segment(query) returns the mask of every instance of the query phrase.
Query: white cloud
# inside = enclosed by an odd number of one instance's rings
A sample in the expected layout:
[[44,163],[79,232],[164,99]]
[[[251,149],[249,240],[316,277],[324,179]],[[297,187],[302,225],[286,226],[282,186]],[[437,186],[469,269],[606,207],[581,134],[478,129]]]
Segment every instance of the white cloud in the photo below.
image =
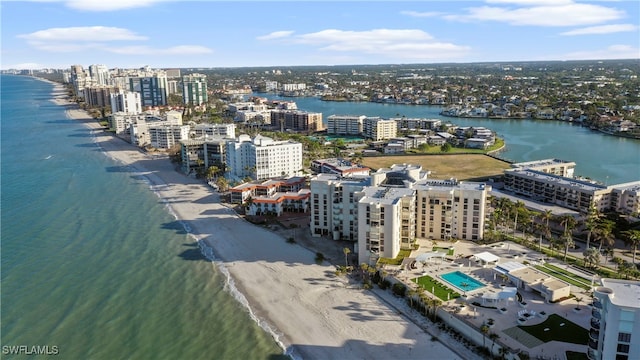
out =
[[294,31],[277,31],[266,35],[257,37],[258,40],[268,40],[279,39],[288,37],[294,33]]
[[68,7],[76,10],[101,12],[102,11],[112,11],[143,7],[150,6],[156,3],[171,0],[30,0],[36,2],[50,2],[63,3]]
[[572,0],[487,0],[484,2],[495,4],[506,4],[529,5],[536,5],[538,6],[543,5],[550,6],[570,4],[575,2]]
[[437,41],[429,34],[421,30],[411,29],[376,29],[365,31],[349,31],[334,29],[328,29],[317,32],[286,37],[287,43],[316,46],[320,51],[370,55],[382,55],[390,58],[413,59],[444,59],[459,58],[469,53],[470,47]]
[[28,34],[17,35],[19,38],[23,38],[29,41],[44,41],[48,42],[53,41],[99,41],[134,40],[146,40],[148,37],[137,35],[129,30],[122,28],[98,26],[91,27],[80,27],[52,28],[38,31]]
[[629,24],[611,24],[613,25],[608,25],[589,27],[577,29],[561,33],[560,35],[570,36],[577,35],[607,34],[613,33],[624,32],[629,32],[638,30],[638,25]]
[[443,13],[441,12],[428,12],[408,11],[401,11],[400,13],[407,16],[421,18],[434,17],[443,15]]
[[106,51],[123,55],[193,55],[208,54],[213,52],[213,50],[203,46],[195,45],[182,45],[166,48],[154,48],[146,46],[128,46],[116,48],[105,48]]
[[576,26],[597,24],[619,19],[625,16],[625,12],[617,9],[593,4],[576,3],[572,1],[552,2],[548,1],[510,0],[493,0],[493,3],[524,5],[533,5],[519,8],[487,6],[467,8],[467,14],[445,16],[446,19],[460,21],[489,21],[504,22],[513,25],[553,26]]
[[569,53],[561,56],[561,59],[566,60],[594,60],[617,59],[640,59],[640,48],[627,45],[617,44],[619,45],[612,45],[604,49],[600,49],[589,51],[582,51]]

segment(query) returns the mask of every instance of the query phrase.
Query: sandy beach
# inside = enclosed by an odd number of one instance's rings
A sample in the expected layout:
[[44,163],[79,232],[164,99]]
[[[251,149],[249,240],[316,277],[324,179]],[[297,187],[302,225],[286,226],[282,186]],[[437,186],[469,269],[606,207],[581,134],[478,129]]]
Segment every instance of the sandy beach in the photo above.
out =
[[297,359],[457,359],[461,358],[399,312],[394,306],[372,292],[355,288],[345,279],[334,275],[335,267],[329,263],[315,264],[315,253],[298,245],[287,243],[283,237],[247,222],[221,203],[218,195],[201,181],[187,177],[177,171],[166,155],[149,154],[106,132],[74,103],[69,103],[60,87],[54,91],[54,102],[67,108],[68,116],[84,123],[95,136],[96,143],[111,157],[149,179],[153,189],[193,236],[212,250],[219,269],[229,275],[230,289],[237,289],[246,300],[249,309],[263,327],[270,330],[289,355]]

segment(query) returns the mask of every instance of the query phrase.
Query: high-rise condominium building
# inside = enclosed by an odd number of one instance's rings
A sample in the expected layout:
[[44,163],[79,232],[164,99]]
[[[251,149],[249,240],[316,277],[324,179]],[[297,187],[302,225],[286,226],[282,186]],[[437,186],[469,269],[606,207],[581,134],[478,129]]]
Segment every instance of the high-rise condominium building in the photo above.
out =
[[99,64],[89,66],[89,72],[92,79],[99,85],[108,85],[110,76],[108,68],[105,65]]
[[129,83],[130,91],[139,92],[141,95],[141,102],[143,107],[154,107],[167,105],[167,88],[168,88],[166,75],[162,73],[157,73],[151,76],[135,77],[129,78]]
[[118,112],[122,112],[128,114],[135,114],[140,113],[142,109],[140,93],[128,91],[124,92],[114,93],[110,94],[111,98],[111,109],[113,114]]
[[182,79],[183,99],[185,104],[195,105],[195,106],[204,104],[208,102],[207,89],[207,79],[206,75],[194,73],[194,74],[183,75]]
[[259,135],[252,139],[247,135],[240,135],[236,141],[229,141],[227,144],[227,170],[237,177],[242,178],[249,176],[256,180],[260,180],[285,176],[294,176],[299,174],[302,167],[302,143],[291,141],[275,141],[270,138]]
[[592,360],[625,360],[640,359],[640,282],[605,278],[601,280],[601,286],[595,288],[592,307],[587,355]]

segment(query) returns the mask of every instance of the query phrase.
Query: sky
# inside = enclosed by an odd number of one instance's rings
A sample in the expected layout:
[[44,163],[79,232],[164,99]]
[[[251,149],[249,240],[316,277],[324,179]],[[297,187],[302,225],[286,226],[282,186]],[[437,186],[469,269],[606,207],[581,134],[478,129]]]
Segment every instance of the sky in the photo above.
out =
[[0,4],[1,36],[0,68],[7,69],[68,68],[74,64],[84,65],[103,64],[110,68],[139,68],[147,65],[154,68],[266,67],[275,66],[499,62],[563,60],[640,59],[640,1],[612,0],[589,1],[569,0],[383,1],[184,1],[160,0],[66,0],[10,1],[2,0]]

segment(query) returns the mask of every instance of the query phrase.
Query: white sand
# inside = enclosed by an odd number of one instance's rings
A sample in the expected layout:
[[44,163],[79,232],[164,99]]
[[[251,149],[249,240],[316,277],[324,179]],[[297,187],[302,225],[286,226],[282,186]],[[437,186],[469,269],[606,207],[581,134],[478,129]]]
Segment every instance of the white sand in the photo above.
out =
[[69,106],[68,114],[95,130],[97,144],[103,148],[109,156],[146,174],[161,197],[168,203],[179,219],[185,222],[194,236],[210,245],[223,268],[227,269],[235,285],[246,298],[252,311],[262,323],[268,324],[277,338],[294,358],[317,359],[350,359],[355,358],[378,359],[460,359],[453,352],[427,334],[369,291],[348,288],[346,281],[333,275],[334,267],[328,264],[317,265],[314,260],[315,254],[297,245],[287,243],[282,237],[247,222],[219,202],[218,195],[200,181],[185,176],[174,170],[174,165],[163,155],[150,155],[100,129],[96,121],[87,117],[87,113],[70,104],[62,97],[55,97],[56,104]]

